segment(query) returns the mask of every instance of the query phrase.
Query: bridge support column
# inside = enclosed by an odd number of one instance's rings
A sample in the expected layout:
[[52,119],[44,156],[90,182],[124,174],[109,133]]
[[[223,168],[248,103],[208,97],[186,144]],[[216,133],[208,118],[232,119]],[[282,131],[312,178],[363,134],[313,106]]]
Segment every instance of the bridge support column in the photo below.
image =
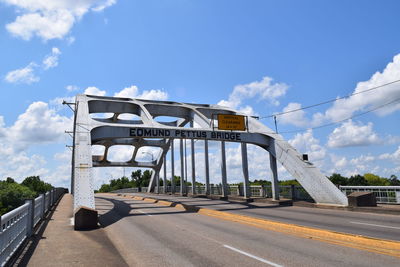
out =
[[276,157],[271,153],[269,153],[270,161],[270,166],[272,173],[272,179],[271,183],[272,187],[272,196],[273,200],[279,200],[279,188],[278,179],[277,166]]
[[248,161],[247,154],[247,147],[246,143],[241,143],[242,162],[242,166],[244,179],[244,187],[243,194],[244,192],[244,197],[247,198],[251,197],[251,195],[249,183]]
[[192,179],[192,193],[193,195],[196,194],[196,185],[195,168],[195,150],[194,141],[195,140],[191,139],[191,155]]
[[221,166],[222,184],[222,196],[227,198],[228,194],[227,178],[226,163],[225,144],[225,142],[223,141],[221,141]]
[[208,149],[208,140],[204,140],[204,144],[205,162],[205,188],[205,193],[206,195],[210,195],[210,187],[209,170],[209,166]]
[[160,192],[160,175],[158,170],[155,174],[156,176],[155,175],[156,181],[156,188],[157,192],[155,193],[159,194]]
[[164,188],[163,192],[165,195],[168,191],[167,190],[167,172],[166,159],[166,155],[164,155],[163,171],[163,190]]
[[171,146],[170,150],[171,154],[171,193],[174,194],[175,194],[176,190],[175,186],[175,182],[174,175],[175,177],[174,168],[174,139],[172,139],[171,142]]
[[184,152],[183,143],[183,139],[180,139],[180,155],[181,169],[180,186],[180,193],[182,197],[185,193],[184,186],[185,186],[184,177],[185,174],[184,169]]

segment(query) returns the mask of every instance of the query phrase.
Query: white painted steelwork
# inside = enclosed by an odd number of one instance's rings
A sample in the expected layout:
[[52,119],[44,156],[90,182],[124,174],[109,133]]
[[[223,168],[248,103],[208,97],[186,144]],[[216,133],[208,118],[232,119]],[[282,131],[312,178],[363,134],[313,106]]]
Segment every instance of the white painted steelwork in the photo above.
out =
[[[279,192],[276,162],[280,162],[286,169],[305,189],[317,203],[344,205],[348,204],[346,196],[327,179],[312,163],[303,160],[301,155],[280,135],[275,133],[270,129],[254,118],[248,117],[246,131],[215,131],[212,123],[213,115],[220,114],[244,115],[234,110],[216,105],[187,104],[168,101],[155,101],[135,99],[81,95],[77,95],[76,100],[76,112],[74,129],[73,178],[74,208],[83,207],[94,208],[92,167],[110,167],[114,166],[150,168],[154,170],[151,179],[148,191],[153,191],[166,154],[172,146],[174,139],[196,139],[217,141],[221,142],[221,149],[224,150],[224,142],[235,142],[256,145],[263,148],[269,152],[271,159],[265,159],[265,163],[269,162],[273,173],[272,182],[272,194],[275,199],[279,199]],[[114,145],[128,145],[134,147],[134,151],[130,159],[125,162],[113,162],[108,157],[108,150]],[[143,147],[156,147],[161,149],[161,153],[151,162],[141,162],[136,160],[137,151]],[[103,155],[91,155],[91,145],[100,145],[105,147]],[[174,117],[173,121],[166,121],[163,117]],[[205,162],[207,176],[208,159],[206,157]],[[180,193],[186,193],[183,186]],[[224,161],[221,166],[224,174],[224,165]],[[129,120],[125,116],[135,117]],[[99,112],[97,118],[92,116]],[[221,151],[222,158],[225,151]],[[226,188],[222,193],[226,195]],[[207,143],[204,148],[207,152]]]

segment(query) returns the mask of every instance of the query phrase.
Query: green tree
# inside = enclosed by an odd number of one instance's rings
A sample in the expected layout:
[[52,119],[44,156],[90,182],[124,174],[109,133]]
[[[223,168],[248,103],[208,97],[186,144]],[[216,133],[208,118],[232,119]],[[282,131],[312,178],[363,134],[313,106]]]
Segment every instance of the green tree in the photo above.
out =
[[380,177],[380,176],[370,173],[365,173],[364,176],[368,183],[368,185],[373,186],[386,186],[390,185],[390,181],[388,179]]
[[111,186],[108,184],[103,184],[98,191],[99,192],[105,193],[106,192],[110,192],[111,190]]
[[340,185],[344,186],[348,184],[349,180],[349,178],[348,178],[336,173],[333,173],[329,178],[329,179],[332,183],[336,185]]
[[300,184],[297,180],[293,179],[291,180],[289,180],[279,181],[279,185],[286,186],[290,185],[294,185],[299,186]]
[[50,184],[46,183],[43,181],[41,181],[39,176],[31,176],[24,179],[24,180],[21,184],[29,188],[33,191],[37,193],[37,195],[42,194],[52,189],[52,187]]
[[14,209],[23,204],[25,199],[35,197],[36,193],[27,187],[14,182],[10,182],[8,181],[0,181],[0,214],[3,214],[13,209]]
[[399,181],[396,175],[391,175],[389,179],[389,182],[391,186],[400,186],[400,179]]
[[346,185],[353,186],[364,186],[368,185],[368,183],[366,179],[362,176],[358,174],[358,175],[351,176],[348,181],[348,184]]

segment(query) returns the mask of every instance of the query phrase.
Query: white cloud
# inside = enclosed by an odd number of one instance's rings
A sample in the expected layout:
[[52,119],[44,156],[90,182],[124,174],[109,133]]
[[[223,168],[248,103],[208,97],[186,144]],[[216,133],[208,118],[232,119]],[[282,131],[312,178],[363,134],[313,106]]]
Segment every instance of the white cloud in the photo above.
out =
[[328,140],[328,147],[341,147],[360,146],[364,146],[381,143],[381,141],[377,134],[373,130],[373,125],[370,121],[366,126],[361,123],[354,123],[350,120],[345,122],[339,127],[334,129],[334,131],[329,135]]
[[43,70],[47,70],[56,67],[58,64],[58,59],[61,52],[57,47],[53,47],[51,52],[49,55],[45,56],[42,62],[42,65],[40,66],[34,62],[32,62],[25,67],[20,69],[14,70],[7,73],[5,77],[5,80],[10,83],[20,83],[31,84],[40,80],[40,78],[34,73],[38,68],[42,68]]
[[101,90],[96,87],[92,87],[94,86],[90,87],[89,87],[85,89],[84,94],[91,95],[104,96],[106,95],[106,91]]
[[388,153],[381,154],[378,158],[382,160],[390,160],[394,162],[395,163],[399,164],[400,162],[400,146],[399,146],[396,151],[395,150],[392,154]]
[[10,83],[20,83],[31,84],[39,81],[41,79],[37,76],[36,76],[34,72],[35,68],[37,68],[37,64],[36,64],[32,62],[23,68],[14,70],[7,73],[5,77],[5,80]]
[[58,48],[54,47],[53,46],[51,54],[47,55],[44,59],[42,63],[43,63],[43,67],[45,70],[56,67],[58,64],[59,54],[60,56],[61,52]]
[[6,25],[6,29],[13,35],[28,41],[34,36],[42,38],[43,40],[60,39],[64,38],[70,31],[74,24],[85,14],[91,10],[94,11],[101,11],[110,6],[116,3],[116,0],[78,0],[74,1],[66,0],[0,0],[0,1],[15,7],[19,15],[16,17],[15,21]]
[[114,94],[114,98],[115,97],[134,98],[152,100],[166,100],[168,99],[168,95],[165,91],[159,90],[150,90],[148,91],[146,90],[139,94],[139,90],[137,86],[133,85],[129,87],[127,87],[118,92]]
[[65,136],[64,130],[71,129],[72,123],[71,119],[57,114],[54,109],[49,109],[48,103],[40,102],[33,102],[24,113],[20,115],[14,125],[7,129],[7,140],[13,144],[14,146],[22,149],[33,144],[50,143],[62,141]]
[[64,88],[68,89],[66,90],[70,92],[77,91],[79,90],[79,87],[75,85],[69,85]]
[[326,155],[326,149],[322,146],[319,144],[319,140],[314,137],[313,134],[312,130],[308,130],[307,132],[301,133],[296,134],[294,138],[288,141],[291,145],[297,149],[300,153],[304,153],[309,155],[309,160],[314,163],[321,164],[320,162],[323,161]]
[[141,94],[136,97],[140,99],[155,100],[167,100],[168,98],[168,94],[165,92],[161,90],[150,90],[148,91],[146,90]]
[[[328,120],[336,121],[347,118],[354,114],[356,111],[362,111],[376,107],[400,98],[400,83],[394,83],[369,92],[354,95],[348,98],[337,100],[332,107],[326,111],[325,116]],[[358,93],[362,91],[398,80],[400,76],[400,53],[394,57],[392,62],[390,62],[382,72],[376,72],[368,81],[360,82],[357,85],[353,93]],[[382,116],[392,113],[400,109],[400,102],[396,102],[395,104],[389,105],[387,107],[376,110],[375,113]]]
[[138,87],[134,85],[127,87],[118,92],[114,94],[114,97],[129,98],[135,98],[137,96],[138,92]]
[[[261,81],[257,81],[246,84],[240,85],[235,86],[232,92],[229,96],[228,100],[221,100],[218,105],[229,107],[235,109],[239,109],[243,108],[241,106],[244,100],[250,99],[257,98],[257,100],[264,100],[274,105],[279,105],[279,101],[277,99],[285,94],[287,90],[288,86],[283,83],[272,83],[273,79],[266,76]],[[251,111],[254,115],[254,111],[248,106],[243,109],[244,110]]]
[[[278,117],[279,121],[279,123],[287,124],[291,124],[300,127],[304,127],[309,124],[309,120],[305,117],[305,113],[303,109],[298,111],[292,112],[284,114]],[[302,107],[300,103],[289,103],[283,110],[282,112],[286,112],[299,109]]]

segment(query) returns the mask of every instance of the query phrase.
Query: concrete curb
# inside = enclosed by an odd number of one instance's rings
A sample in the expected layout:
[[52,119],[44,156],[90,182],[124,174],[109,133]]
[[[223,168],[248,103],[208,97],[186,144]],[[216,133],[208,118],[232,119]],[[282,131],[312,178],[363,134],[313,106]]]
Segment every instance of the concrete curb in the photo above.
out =
[[131,196],[124,194],[117,194],[120,196],[153,203],[164,206],[174,207],[189,212],[195,212],[204,215],[224,220],[248,225],[263,229],[320,241],[367,251],[396,257],[400,258],[400,242],[397,241],[381,239],[358,235],[310,227],[303,226],[287,223],[280,222],[227,212],[198,207],[193,205],[189,205],[171,201],[161,200],[154,198],[147,197]]

